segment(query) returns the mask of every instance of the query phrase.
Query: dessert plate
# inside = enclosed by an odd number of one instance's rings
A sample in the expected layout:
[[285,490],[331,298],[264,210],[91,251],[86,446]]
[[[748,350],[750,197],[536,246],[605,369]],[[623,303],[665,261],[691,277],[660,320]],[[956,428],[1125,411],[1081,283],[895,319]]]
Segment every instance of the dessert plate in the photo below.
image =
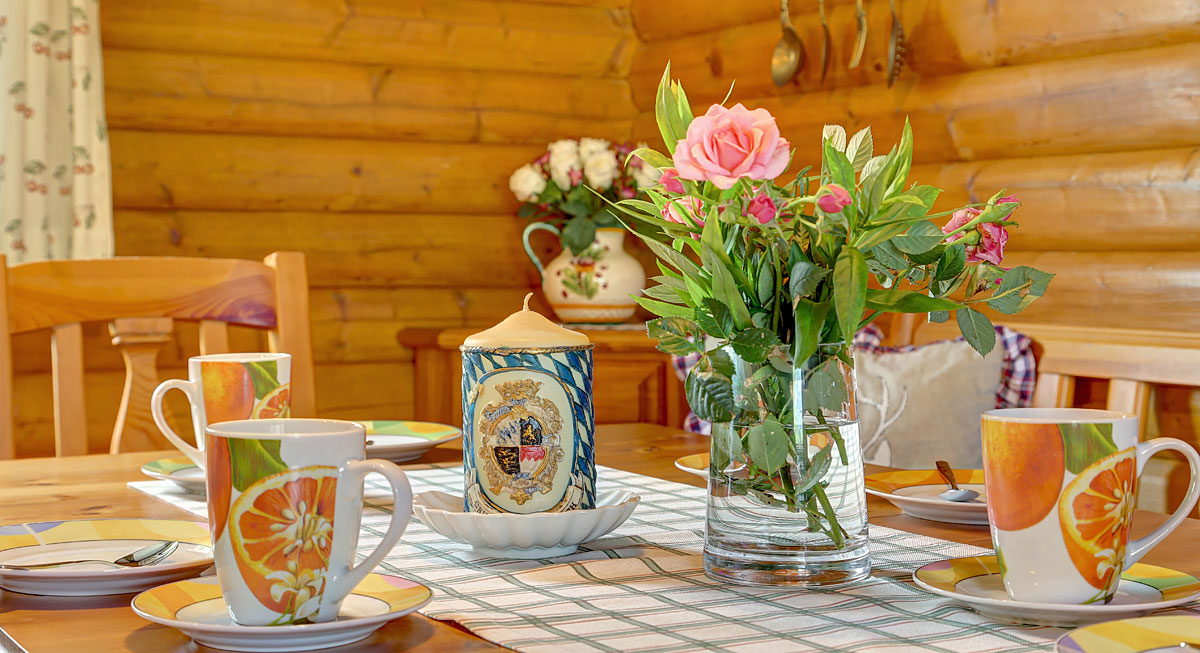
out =
[[114,567],[100,563],[87,563],[55,568],[30,570],[0,569],[0,586],[6,590],[38,595],[77,596],[105,595],[138,592],[167,582],[194,577],[213,564],[208,525],[201,522],[151,519],[98,519],[94,520],[57,521],[0,526],[0,564],[25,565],[83,559],[114,560],[156,542],[179,541],[179,546],[172,554],[157,564],[136,568]]
[[413,513],[416,518],[436,532],[454,541],[470,545],[481,555],[503,558],[530,559],[563,556],[576,552],[579,545],[599,538],[618,528],[636,509],[640,497],[626,490],[614,490],[598,495],[595,509],[527,514],[488,514],[464,512],[463,497],[436,491],[417,494],[413,501]]
[[866,492],[883,498],[900,508],[905,514],[927,520],[960,524],[987,525],[988,521],[983,470],[953,469],[960,488],[973,490],[981,494],[972,502],[956,502],[943,499],[937,496],[949,488],[937,470],[901,470],[877,473],[865,477]]
[[432,591],[425,586],[393,576],[371,573],[346,598],[335,621],[311,624],[270,626],[240,626],[230,616],[216,576],[180,581],[148,590],[134,597],[132,604],[133,611],[147,620],[177,629],[192,638],[197,644],[234,651],[303,651],[345,645],[366,638],[388,622],[416,611],[431,601]]
[[1200,580],[1185,573],[1140,563],[1132,566],[1122,574],[1113,601],[1107,604],[1076,605],[1017,601],[1010,598],[1003,587],[996,556],[988,555],[945,560],[925,565],[914,572],[913,577],[917,585],[931,592],[960,601],[980,614],[1000,622],[1065,627],[1072,627],[1144,615],[1154,611],[1183,604],[1200,598]]
[[[461,429],[453,426],[429,422],[389,420],[362,420],[367,436],[366,457],[371,458],[380,458],[398,463],[415,460],[433,448],[461,437]],[[153,461],[141,467],[142,472],[150,477],[173,482],[184,491],[192,494],[205,495],[205,473],[187,457],[174,457]]]
[[1161,650],[1185,651],[1200,648],[1200,616],[1169,615],[1127,619],[1095,624],[1074,630],[1062,636],[1057,643],[1057,652],[1062,653],[1135,653],[1140,651]]
[[706,479],[708,478],[708,469],[710,461],[710,454],[706,453],[699,453],[678,458],[674,463],[676,468],[687,473]]

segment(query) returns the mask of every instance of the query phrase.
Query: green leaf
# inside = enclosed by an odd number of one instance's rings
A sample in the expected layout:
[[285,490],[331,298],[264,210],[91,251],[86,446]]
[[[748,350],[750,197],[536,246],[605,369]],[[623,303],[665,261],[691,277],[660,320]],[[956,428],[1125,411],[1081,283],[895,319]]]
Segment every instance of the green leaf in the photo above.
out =
[[910,171],[913,155],[913,136],[910,123],[906,117],[901,139],[896,152],[896,165],[890,182],[885,192],[885,196],[891,196],[901,191],[906,184],[907,178]]
[[692,318],[692,310],[686,307],[675,305],[645,297],[636,297],[632,297],[634,302],[656,315],[664,317],[673,317]]
[[728,338],[733,332],[735,327],[732,314],[725,304],[713,298],[705,298],[700,306],[696,307],[696,320],[707,334],[722,338]]
[[655,115],[657,124],[668,153],[673,154],[678,140],[675,135],[675,131],[671,121],[677,119],[678,111],[674,104],[674,96],[670,89],[670,63],[668,62],[658,86],[655,101]]
[[839,325],[844,338],[849,341],[856,332],[865,307],[867,284],[869,274],[863,254],[851,246],[844,246],[836,261],[833,275],[834,303]]
[[945,236],[937,225],[930,221],[926,220],[914,223],[903,235],[897,236],[890,241],[901,251],[910,254],[922,254],[932,249],[942,242]]
[[679,295],[675,288],[664,284],[659,285],[647,288],[642,291],[645,296],[672,304],[684,304],[685,302]]
[[630,153],[626,160],[626,165],[632,157],[637,157],[643,162],[651,166],[659,169],[673,167],[673,160],[651,148],[637,148]]
[[572,216],[590,216],[591,212],[591,208],[587,203],[579,201],[568,201],[559,205],[559,208],[564,212]]
[[963,272],[966,262],[965,246],[961,244],[954,244],[947,247],[938,263],[934,275],[935,280],[943,281],[953,279]]
[[798,493],[807,491],[824,479],[830,468],[832,463],[831,447],[826,447],[818,451],[813,457],[810,465],[799,478],[794,480],[794,491]]
[[575,256],[591,246],[595,240],[596,224],[590,217],[576,217],[567,221],[562,230],[562,242]]
[[769,476],[774,474],[785,464],[790,447],[790,439],[784,427],[775,420],[767,419],[760,424],[756,424],[747,431],[746,439],[748,452],[752,461]]
[[706,270],[712,274],[712,285],[713,295],[728,307],[733,316],[735,325],[740,329],[748,328],[752,323],[749,311],[734,279],[729,270],[718,258],[712,249],[706,244],[702,244],[701,258]]
[[243,492],[252,485],[263,478],[286,471],[287,467],[279,456],[280,441],[237,438],[225,438],[229,445],[232,464],[232,484],[239,492]]
[[1063,445],[1065,468],[1072,473],[1078,475],[1093,463],[1119,451],[1112,436],[1113,425],[1110,423],[1058,424]]
[[731,420],[735,409],[731,381],[729,377],[714,373],[705,374],[699,371],[699,366],[695,366],[685,381],[685,392],[689,405],[698,418],[714,422],[727,422]]
[[728,377],[732,377],[735,372],[735,367],[728,353],[723,349],[715,349],[707,353],[707,358],[709,363],[712,367],[713,371],[722,376]]
[[830,181],[841,186],[853,195],[855,193],[854,172],[853,165],[844,153],[836,149],[832,140],[827,140],[824,144],[823,160],[824,166],[829,175]]
[[524,203],[518,208],[517,215],[522,218],[532,218],[539,210],[535,204]]
[[877,261],[883,264],[890,269],[895,271],[899,271],[908,267],[908,263],[904,257],[892,242],[888,241],[875,246],[871,251]]
[[847,144],[847,134],[845,128],[839,125],[826,124],[823,128],[822,133],[822,139],[823,145],[827,143],[831,144],[836,151],[844,152]]
[[808,297],[815,291],[820,283],[828,274],[829,270],[806,261],[802,260],[793,265],[790,273],[789,284],[789,291],[793,302],[802,297]]
[[928,317],[930,323],[946,323],[949,319],[949,311],[931,311]]
[[771,258],[767,256],[763,256],[758,272],[757,279],[757,298],[760,305],[769,306],[774,296],[775,288],[774,267],[771,263]]
[[655,320],[647,321],[647,332],[649,337],[658,341],[657,349],[669,354],[684,355],[703,352],[703,348],[688,338],[692,336],[701,336],[700,328],[693,322],[687,319],[679,317],[666,317]]
[[765,361],[772,348],[780,344],[778,337],[774,332],[768,329],[755,327],[741,331],[732,336],[730,343],[735,352],[745,360],[752,363],[761,363]]
[[860,172],[860,180],[864,189],[868,186],[868,182],[873,181],[873,177],[880,172],[889,160],[889,155],[880,155],[872,157],[865,163]]
[[277,370],[277,362],[273,361],[259,361],[243,363],[251,378],[256,399],[261,399],[280,386]]
[[872,158],[873,150],[873,138],[869,126],[857,132],[850,140],[845,150],[845,154],[850,160],[856,173],[862,171],[868,162]]
[[663,243],[639,234],[642,239],[658,258],[671,265],[687,277],[694,279],[698,279],[702,277],[699,267],[684,255]]
[[806,411],[811,412],[819,409],[840,410],[847,399],[847,390],[844,377],[837,364],[837,359],[830,359],[809,372],[805,380],[803,394]]
[[964,307],[956,311],[956,320],[963,336],[972,347],[982,355],[986,356],[994,347],[996,335],[993,325],[985,315],[969,307]]
[[922,253],[910,254],[909,259],[917,266],[925,266],[936,262],[940,260],[946,248],[941,243],[932,249]]
[[884,290],[876,289],[867,289],[866,307],[875,310],[898,313],[922,313],[941,310],[956,310],[963,307],[959,303],[945,299],[931,297],[920,292],[897,289]]
[[1054,275],[1026,266],[1018,266],[1004,273],[994,295],[1000,295],[1028,284],[1029,287],[1001,297],[987,300],[988,304],[996,311],[1007,314],[1019,313],[1026,308],[1045,293],[1051,280]]

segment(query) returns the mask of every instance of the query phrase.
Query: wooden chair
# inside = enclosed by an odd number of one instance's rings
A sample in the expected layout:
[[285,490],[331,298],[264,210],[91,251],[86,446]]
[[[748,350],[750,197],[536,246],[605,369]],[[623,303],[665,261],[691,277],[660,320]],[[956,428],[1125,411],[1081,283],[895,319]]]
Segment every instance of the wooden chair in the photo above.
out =
[[126,366],[126,382],[109,452],[165,448],[165,442],[150,416],[150,396],[159,381],[156,368],[157,349],[170,338],[173,320],[198,321],[201,354],[228,353],[228,324],[269,329],[269,350],[293,355],[291,403],[292,416],[309,417],[315,414],[314,377],[305,262],[302,252],[276,252],[259,262],[246,260],[160,257],[144,257],[39,262],[17,265],[0,275],[0,320],[8,324],[9,337],[0,339],[0,460],[14,457],[12,334],[50,328],[56,455],[63,456],[88,453],[84,403],[82,322],[108,322],[114,345],[120,349]]
[[[1142,439],[1154,417],[1151,398],[1155,385],[1166,384],[1200,387],[1200,334],[1169,331],[1011,322],[1005,322],[1008,326],[1032,338],[1037,359],[1038,375],[1033,402],[1034,407],[1070,407],[1075,403],[1077,381],[1101,378],[1109,383],[1104,408],[1138,415]],[[1186,492],[1189,468],[1180,460],[1159,456],[1148,461],[1142,480],[1139,507],[1164,512],[1171,511]],[[952,324],[924,324],[908,315],[893,320],[890,325],[904,344],[929,342],[959,335]],[[1181,438],[1195,446],[1200,443],[1197,433],[1162,432],[1162,436]]]

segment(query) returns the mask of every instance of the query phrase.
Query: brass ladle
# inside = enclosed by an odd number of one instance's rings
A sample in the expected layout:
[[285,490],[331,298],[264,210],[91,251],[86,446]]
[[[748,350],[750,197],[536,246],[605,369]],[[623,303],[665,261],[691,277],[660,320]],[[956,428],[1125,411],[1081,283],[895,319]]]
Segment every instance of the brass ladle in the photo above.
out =
[[823,37],[821,57],[821,72],[820,83],[823,84],[826,78],[831,60],[830,51],[831,36],[829,28],[826,21],[824,6],[824,0],[818,0],[819,15],[823,32]]
[[771,74],[774,84],[779,87],[786,85],[797,73],[803,67],[805,60],[805,53],[802,42],[790,20],[788,4],[788,0],[781,0],[781,21],[782,35],[774,50],[771,60]]
[[857,31],[856,38],[849,64],[850,69],[856,68],[860,63],[864,51],[868,25],[866,13],[863,4],[863,0],[856,0],[856,9]]

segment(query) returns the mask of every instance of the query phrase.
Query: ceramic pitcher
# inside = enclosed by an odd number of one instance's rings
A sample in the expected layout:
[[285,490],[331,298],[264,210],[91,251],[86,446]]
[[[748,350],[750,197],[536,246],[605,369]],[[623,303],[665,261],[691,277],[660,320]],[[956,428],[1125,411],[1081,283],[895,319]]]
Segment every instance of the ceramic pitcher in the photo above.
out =
[[619,228],[597,228],[595,242],[577,256],[565,247],[561,253],[544,266],[531,247],[529,237],[536,230],[546,230],[558,235],[560,230],[549,224],[537,222],[530,224],[522,234],[525,250],[541,276],[543,292],[559,319],[567,323],[622,323],[632,317],[637,306],[630,295],[639,295],[645,286],[645,276],[641,264],[624,250],[625,231]]

